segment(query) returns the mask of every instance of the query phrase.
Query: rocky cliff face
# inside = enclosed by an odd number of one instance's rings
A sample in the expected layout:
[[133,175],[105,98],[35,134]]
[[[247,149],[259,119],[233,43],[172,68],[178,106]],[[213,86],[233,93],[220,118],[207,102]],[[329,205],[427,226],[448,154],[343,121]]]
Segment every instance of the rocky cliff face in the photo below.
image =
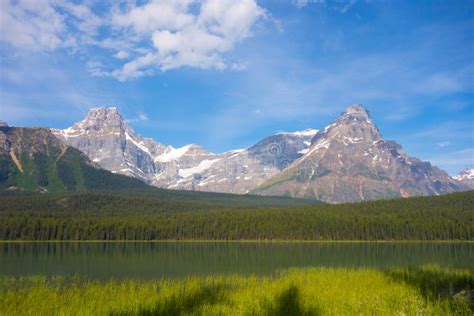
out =
[[95,108],[91,109],[84,120],[77,123],[71,127],[63,130],[52,129],[53,134],[60,138],[69,145],[76,148],[86,154],[92,161],[97,163],[102,167],[113,172],[122,174],[138,178],[147,182],[152,178],[156,171],[156,167],[152,157],[164,153],[166,149],[164,146],[150,139],[144,138],[136,134],[126,123],[115,107],[110,108]]
[[113,172],[135,177],[155,186],[174,189],[236,193],[243,194],[249,192],[266,195],[282,195],[317,198],[329,202],[342,202],[368,200],[391,197],[442,194],[466,189],[466,185],[449,177],[446,173],[430,164],[408,156],[395,141],[385,141],[366,109],[359,105],[349,106],[332,124],[320,131],[312,129],[298,132],[271,135],[249,148],[215,154],[193,144],[178,148],[163,145],[153,140],[136,134],[127,124],[115,108],[93,108],[85,119],[64,130],[53,130],[53,133],[70,145],[83,152],[102,167]]
[[349,107],[332,123],[314,137],[307,153],[277,175],[256,188],[255,193],[273,195],[288,195],[298,197],[314,197],[329,202],[347,202],[369,200],[390,197],[405,197],[421,195],[435,195],[458,191],[462,189],[462,185],[450,178],[448,174],[426,162],[408,156],[397,142],[383,140],[381,135],[366,109],[359,105],[354,105]]

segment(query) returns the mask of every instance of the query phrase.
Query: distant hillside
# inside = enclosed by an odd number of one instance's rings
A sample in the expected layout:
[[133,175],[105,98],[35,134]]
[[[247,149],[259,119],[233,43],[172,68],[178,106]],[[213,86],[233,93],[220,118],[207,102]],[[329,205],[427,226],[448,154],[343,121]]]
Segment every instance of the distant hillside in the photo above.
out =
[[[245,203],[252,204],[261,200],[255,197],[239,200],[235,195],[228,198],[212,199],[220,195],[210,195],[210,199],[179,199],[172,190],[171,195],[167,196],[86,193],[48,194],[25,196],[0,196],[0,240],[226,240],[474,240],[474,191],[450,194],[441,196],[409,198],[334,205],[298,206],[286,208],[245,208]],[[203,197],[197,193],[194,198]]]

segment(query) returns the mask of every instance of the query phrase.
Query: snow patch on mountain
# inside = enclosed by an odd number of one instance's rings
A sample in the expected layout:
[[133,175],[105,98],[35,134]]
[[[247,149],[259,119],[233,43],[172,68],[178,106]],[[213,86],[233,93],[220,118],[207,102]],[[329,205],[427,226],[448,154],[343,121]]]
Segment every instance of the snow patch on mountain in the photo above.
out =
[[327,149],[328,149],[331,143],[331,140],[322,138],[324,139],[321,139],[311,147],[307,153],[307,155],[311,155],[314,152],[322,148]]
[[133,139],[128,133],[129,132],[125,132],[125,134],[126,140],[131,142],[137,147],[143,151],[147,153],[151,156],[151,154],[149,150],[143,143],[143,141],[138,142]]
[[217,159],[209,160],[206,159],[201,161],[197,166],[189,168],[184,169],[180,169],[178,172],[179,175],[184,178],[187,178],[195,174],[199,174],[208,169],[216,162],[220,160],[220,158]]
[[169,151],[166,152],[160,155],[155,158],[155,162],[160,162],[164,163],[179,159],[181,157],[186,154],[192,145],[190,144],[191,145],[186,145],[182,147],[178,148],[174,148],[170,146],[169,147]]
[[282,131],[284,132],[279,132],[276,134],[290,135],[302,137],[308,137],[316,135],[318,132],[318,130],[314,129],[307,129],[305,130],[292,132],[288,132]]

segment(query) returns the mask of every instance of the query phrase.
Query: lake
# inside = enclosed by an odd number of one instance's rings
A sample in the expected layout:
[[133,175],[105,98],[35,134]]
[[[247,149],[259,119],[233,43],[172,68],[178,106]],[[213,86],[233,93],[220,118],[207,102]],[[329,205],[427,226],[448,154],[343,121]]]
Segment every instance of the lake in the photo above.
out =
[[0,274],[7,275],[55,274],[68,275],[78,275],[101,279],[133,277],[147,279],[164,277],[173,278],[197,275],[228,274],[234,273],[245,274],[268,275],[283,269],[293,267],[323,266],[330,267],[362,267],[385,268],[396,266],[416,266],[426,264],[436,264],[453,267],[474,267],[474,243],[442,242],[397,242],[393,243],[349,242],[312,242],[308,243],[290,242],[115,242],[54,242],[12,243],[0,243]]

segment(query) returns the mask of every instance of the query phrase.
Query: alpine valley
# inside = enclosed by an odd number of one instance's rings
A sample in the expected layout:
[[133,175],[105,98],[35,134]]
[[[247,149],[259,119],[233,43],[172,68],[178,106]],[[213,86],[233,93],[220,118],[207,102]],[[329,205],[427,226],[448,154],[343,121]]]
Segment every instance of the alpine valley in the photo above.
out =
[[405,197],[425,195],[437,195],[470,189],[468,182],[452,178],[445,172],[427,162],[408,156],[397,142],[384,140],[381,134],[365,108],[359,104],[349,106],[334,122],[321,130],[310,129],[296,132],[282,132],[269,136],[249,148],[234,150],[217,154],[208,151],[196,144],[176,148],[136,134],[128,125],[116,108],[92,108],[85,119],[64,130],[51,129],[52,133],[69,145],[84,153],[91,161],[112,172],[140,179],[146,183],[161,188],[243,194],[247,193],[310,198],[332,203],[350,202],[395,197]]

